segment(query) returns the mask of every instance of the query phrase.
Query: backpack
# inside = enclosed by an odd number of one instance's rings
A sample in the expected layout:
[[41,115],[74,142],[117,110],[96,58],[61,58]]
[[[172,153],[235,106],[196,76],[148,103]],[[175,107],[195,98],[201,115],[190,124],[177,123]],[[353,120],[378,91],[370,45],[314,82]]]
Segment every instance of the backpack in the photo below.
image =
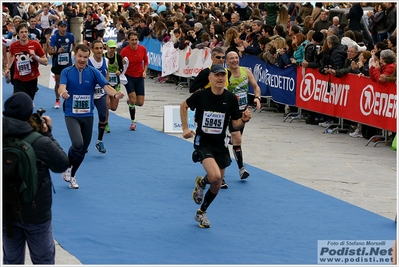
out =
[[19,215],[22,223],[22,216],[20,212],[22,204],[26,204],[30,203],[34,206],[34,198],[37,192],[39,185],[39,181],[36,155],[32,145],[36,140],[42,136],[39,132],[32,132],[23,139],[13,138],[5,138],[3,141],[3,208],[7,231],[7,235],[10,239],[13,235],[12,230],[13,217],[14,211]]

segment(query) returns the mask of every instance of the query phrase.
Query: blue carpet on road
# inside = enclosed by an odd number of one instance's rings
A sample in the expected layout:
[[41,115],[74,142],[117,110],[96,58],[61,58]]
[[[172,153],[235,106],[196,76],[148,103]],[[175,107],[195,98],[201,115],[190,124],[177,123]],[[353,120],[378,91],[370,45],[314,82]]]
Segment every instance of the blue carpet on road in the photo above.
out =
[[[129,131],[129,120],[110,113],[111,133],[103,136],[107,154],[99,154],[94,146],[97,135],[97,114],[91,144],[87,155],[76,176],[81,189],[71,190],[59,174],[51,173],[56,193],[53,198],[53,224],[55,238],[61,246],[75,256],[84,264],[303,264],[317,264],[317,240],[393,240],[396,236],[396,226],[394,221],[255,167],[246,165],[251,175],[246,181],[239,181],[237,167],[234,160],[226,172],[226,179],[230,187],[221,191],[208,210],[208,217],[211,223],[211,229],[200,229],[193,217],[198,207],[191,198],[195,177],[204,174],[202,165],[191,161],[192,143],[139,124],[143,114],[139,107],[137,111],[138,124],[137,131]],[[42,107],[53,120],[53,134],[65,151],[70,147],[70,141],[66,129],[62,110],[53,109],[55,91],[40,86],[34,102],[36,109]],[[3,80],[3,102],[11,95],[12,87]],[[125,102],[121,101],[119,109],[127,109]]]

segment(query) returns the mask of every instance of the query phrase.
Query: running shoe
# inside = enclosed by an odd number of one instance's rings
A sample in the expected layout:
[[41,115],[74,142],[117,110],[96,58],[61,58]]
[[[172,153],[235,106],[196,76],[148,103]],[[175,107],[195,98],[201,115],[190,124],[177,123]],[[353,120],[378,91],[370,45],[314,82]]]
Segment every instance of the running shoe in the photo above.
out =
[[130,130],[134,130],[132,131],[136,130],[136,122],[132,122],[130,126]]
[[349,136],[356,138],[362,138],[363,137],[361,133],[360,134],[358,127],[354,132],[350,133],[349,132]]
[[56,100],[55,105],[54,103],[54,108],[57,109],[61,108],[60,107],[60,100]]
[[198,176],[195,181],[195,187],[192,193],[192,197],[195,203],[199,205],[202,203],[203,199],[203,197],[205,186],[202,185],[202,181],[203,177],[202,176]]
[[201,209],[198,209],[194,218],[195,218],[196,221],[199,222],[199,227],[204,228],[210,228],[210,223],[206,215],[206,211],[202,211]]
[[242,167],[241,169],[240,167],[239,173],[240,177],[242,180],[247,178],[247,176],[248,178],[250,174],[249,173],[245,168],[246,167]]
[[319,126],[324,127],[326,128],[330,126],[333,122],[332,120],[327,120],[327,121],[319,123]]
[[102,141],[98,142],[95,146],[96,148],[99,152],[100,153],[106,153],[106,150]]
[[69,167],[66,171],[62,173],[62,177],[66,182],[70,182],[71,178],[71,167]]
[[228,185],[225,181],[225,179],[223,179],[221,186],[222,189],[227,189],[228,187]]
[[110,128],[108,123],[105,127],[105,133],[110,133],[110,131],[111,133]]
[[74,189],[78,189],[79,187],[78,183],[77,182],[75,177],[70,177],[70,181],[69,188]]

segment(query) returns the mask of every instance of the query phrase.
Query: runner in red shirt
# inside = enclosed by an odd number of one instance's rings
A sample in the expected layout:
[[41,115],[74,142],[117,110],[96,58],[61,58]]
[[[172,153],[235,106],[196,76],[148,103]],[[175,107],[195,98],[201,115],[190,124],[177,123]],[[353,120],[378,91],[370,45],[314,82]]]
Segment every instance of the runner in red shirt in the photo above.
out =
[[128,34],[128,39],[129,45],[122,49],[120,53],[121,57],[128,60],[128,66],[125,75],[128,82],[125,86],[129,99],[129,109],[131,120],[130,130],[136,130],[136,125],[135,112],[136,114],[135,106],[142,106],[144,103],[144,79],[145,79],[148,66],[148,60],[146,48],[143,46],[138,44],[138,33],[134,31],[130,31]]
[[27,23],[22,23],[17,26],[16,30],[19,38],[19,41],[12,43],[9,48],[8,61],[7,59],[8,65],[5,74],[6,77],[11,68],[14,68],[10,75],[13,77],[12,82],[14,89],[14,93],[21,91],[27,93],[33,100],[37,90],[38,78],[40,76],[39,67],[39,63],[47,66],[48,61],[39,42],[30,40],[28,39],[29,29]]

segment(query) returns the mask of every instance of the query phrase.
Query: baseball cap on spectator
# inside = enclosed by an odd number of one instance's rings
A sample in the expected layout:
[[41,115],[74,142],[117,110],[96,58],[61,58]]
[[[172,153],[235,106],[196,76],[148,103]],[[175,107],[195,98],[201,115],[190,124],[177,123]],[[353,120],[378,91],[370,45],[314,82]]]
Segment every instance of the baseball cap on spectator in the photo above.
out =
[[315,42],[319,43],[323,41],[324,37],[323,33],[319,32],[315,32],[312,36],[312,38]]
[[210,70],[210,72],[215,73],[213,74],[222,73],[220,72],[226,73],[226,71],[224,67],[222,66],[224,65],[218,64],[214,65],[213,64]]
[[130,3],[126,2],[123,4],[123,8],[125,9],[130,6]]
[[194,24],[194,27],[200,29],[204,28],[203,27],[202,23],[197,22],[197,23]]
[[117,42],[114,40],[111,39],[107,41],[106,45],[111,48],[117,48]]
[[4,12],[3,11],[2,16],[7,17],[8,17],[10,16],[6,13]]
[[60,26],[64,26],[65,25],[66,27],[66,22],[64,20],[60,20],[57,25]]
[[226,19],[230,21],[231,19],[231,13],[227,12],[222,15],[226,18]]

